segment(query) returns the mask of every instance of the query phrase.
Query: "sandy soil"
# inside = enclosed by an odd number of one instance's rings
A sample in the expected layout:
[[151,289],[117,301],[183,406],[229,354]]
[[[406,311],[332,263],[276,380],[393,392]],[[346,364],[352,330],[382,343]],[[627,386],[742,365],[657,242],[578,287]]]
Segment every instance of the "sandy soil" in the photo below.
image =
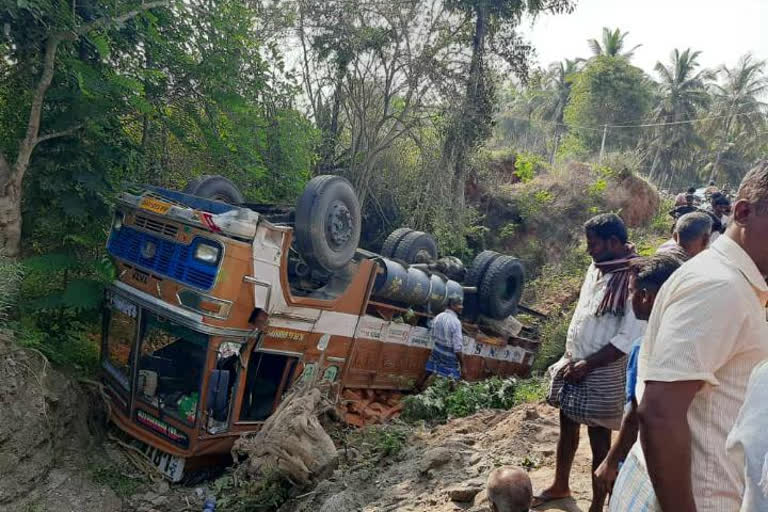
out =
[[[322,483],[313,494],[283,507],[284,512],[349,512],[361,510],[366,512],[417,511],[450,512],[458,511],[485,512],[489,510],[483,487],[490,470],[501,465],[534,465],[530,472],[535,490],[550,484],[554,470],[554,452],[558,434],[557,411],[545,405],[525,405],[508,412],[484,411],[467,418],[457,419],[431,430],[417,431],[408,442],[406,448],[395,459],[375,467],[367,467],[364,462],[336,472],[332,479]],[[573,498],[551,503],[537,510],[587,511],[591,493],[589,446],[585,431],[575,462],[571,483]]]

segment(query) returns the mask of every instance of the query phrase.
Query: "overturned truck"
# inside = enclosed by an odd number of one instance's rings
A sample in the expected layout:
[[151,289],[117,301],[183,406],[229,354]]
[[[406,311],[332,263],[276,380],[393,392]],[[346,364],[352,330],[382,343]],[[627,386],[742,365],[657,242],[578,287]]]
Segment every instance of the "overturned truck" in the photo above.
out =
[[[103,377],[114,424],[141,444],[153,463],[172,481],[179,481],[186,470],[225,461],[237,436],[259,430],[294,382],[327,380],[340,410],[349,423],[359,425],[396,415],[398,396],[411,390],[422,377],[432,347],[428,328],[431,317],[445,308],[450,297],[465,297],[463,379],[528,374],[537,346],[535,342],[519,337],[514,317],[524,282],[523,266],[517,259],[486,250],[478,255],[467,270],[458,258],[438,258],[435,240],[425,233],[402,228],[390,234],[378,255],[358,248],[362,218],[356,196],[349,182],[339,176],[319,176],[310,181],[295,208],[246,203],[231,182],[219,176],[205,176],[192,182],[181,192],[150,186],[134,187],[120,194],[107,246],[118,270],[117,280],[107,289],[102,346]],[[364,414],[349,405],[361,397],[377,405]]]

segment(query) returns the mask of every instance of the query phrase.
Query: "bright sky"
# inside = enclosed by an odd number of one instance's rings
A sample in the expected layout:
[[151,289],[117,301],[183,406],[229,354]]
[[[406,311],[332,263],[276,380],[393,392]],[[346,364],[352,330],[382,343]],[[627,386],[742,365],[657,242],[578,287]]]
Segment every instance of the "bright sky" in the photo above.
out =
[[578,0],[575,12],[569,15],[539,16],[532,30],[528,21],[521,28],[536,49],[539,63],[543,65],[566,58],[587,57],[591,55],[587,42],[591,37],[600,40],[602,27],[618,28],[630,34],[625,40],[629,47],[642,44],[633,57],[634,64],[651,73],[657,60],[667,63],[671,51],[675,48],[684,49],[689,47],[702,52],[699,61],[704,67],[714,68],[724,63],[732,66],[742,54],[751,51],[757,58],[768,59],[768,33],[764,30],[768,18],[768,0],[730,0],[726,2],[711,0]]

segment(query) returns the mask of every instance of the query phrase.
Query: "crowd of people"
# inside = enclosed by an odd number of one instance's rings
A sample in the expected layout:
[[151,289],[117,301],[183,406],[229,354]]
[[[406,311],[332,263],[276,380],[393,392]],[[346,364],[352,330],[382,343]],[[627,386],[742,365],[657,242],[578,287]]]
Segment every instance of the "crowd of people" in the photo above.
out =
[[[676,198],[672,236],[652,256],[638,257],[621,217],[611,213],[595,216],[584,225],[587,250],[593,261],[587,271],[569,328],[564,356],[549,369],[550,385],[546,401],[559,409],[560,431],[553,484],[535,494],[525,471],[512,467],[496,468],[488,478],[487,490],[492,512],[523,512],[571,495],[569,482],[582,425],[586,425],[592,454],[592,511],[629,512],[768,512],[768,282],[768,160],[762,161],[745,176],[732,203],[728,193],[710,185],[699,200],[692,188]],[[450,308],[435,319],[432,333],[437,345],[427,366],[428,373],[453,378],[460,376],[461,304],[453,301]]]
[[[728,195],[712,187],[706,191],[706,205],[696,203],[693,190],[676,199],[672,237],[651,257],[639,257],[630,242],[623,221],[614,214],[598,215],[585,224],[586,247],[593,261],[586,275],[568,332],[565,355],[549,369],[551,382],[547,401],[560,409],[560,427],[554,483],[533,497],[533,506],[570,496],[569,479],[582,425],[586,425],[592,450],[593,488],[591,512],[603,511],[607,500],[611,512],[737,512],[768,511],[768,423],[768,334],[766,313],[768,262],[768,161],[763,161],[746,175],[732,204]],[[612,443],[611,431],[619,430]]]

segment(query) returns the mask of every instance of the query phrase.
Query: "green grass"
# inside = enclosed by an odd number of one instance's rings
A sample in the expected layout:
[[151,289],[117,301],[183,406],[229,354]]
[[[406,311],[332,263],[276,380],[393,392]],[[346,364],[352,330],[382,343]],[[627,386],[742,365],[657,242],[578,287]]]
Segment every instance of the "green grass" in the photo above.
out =
[[389,425],[378,425],[370,426],[354,431],[349,435],[348,442],[358,448],[363,454],[363,458],[368,460],[375,461],[381,460],[385,458],[397,456],[405,447],[408,434],[407,428],[394,424]]
[[93,463],[88,466],[89,473],[94,482],[110,487],[117,495],[125,498],[133,495],[137,493],[144,483],[144,481],[126,476],[117,468],[112,465],[104,463]]
[[519,382],[515,390],[515,404],[528,403],[537,403],[545,399],[548,389],[548,384],[545,379],[538,377],[533,377]]

